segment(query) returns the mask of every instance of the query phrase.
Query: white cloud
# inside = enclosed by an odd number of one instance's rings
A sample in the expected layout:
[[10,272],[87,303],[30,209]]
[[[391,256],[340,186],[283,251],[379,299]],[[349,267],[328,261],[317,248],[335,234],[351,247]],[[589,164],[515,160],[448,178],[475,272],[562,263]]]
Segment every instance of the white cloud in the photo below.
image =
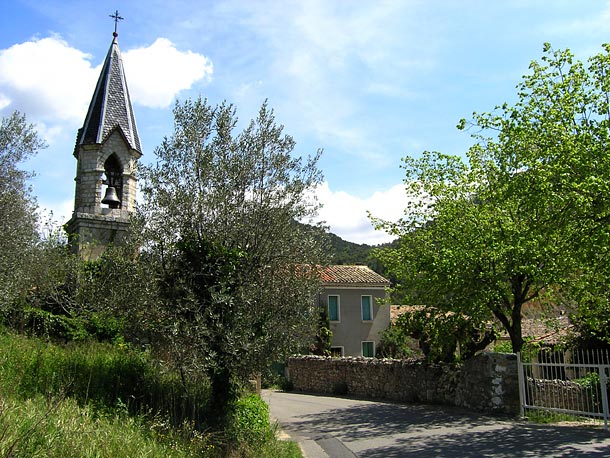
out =
[[[83,122],[102,64],[92,67],[91,56],[71,46],[58,35],[20,43],[0,51],[0,110],[17,110],[27,114],[28,118],[36,124],[43,135],[49,142],[64,130],[74,129]],[[206,56],[188,51],[178,51],[170,41],[161,37],[148,47],[123,52],[130,91],[134,103],[152,107],[168,107],[180,91],[190,88],[197,81],[210,79],[213,69],[211,61]]]
[[330,231],[344,239],[356,243],[364,243],[374,245],[391,241],[394,237],[389,235],[382,231],[376,231],[373,227],[367,213],[375,217],[394,222],[401,217],[406,206],[406,194],[403,185],[396,185],[386,190],[376,192],[367,198],[360,198],[349,194],[343,191],[332,191],[326,181],[316,189],[317,200],[324,205],[319,213],[319,221],[325,221],[330,227]]
[[[48,124],[55,124],[65,122],[78,124],[84,116],[99,70],[92,68],[89,59],[92,57],[69,45],[59,37],[54,36],[14,45],[0,52],[0,106],[25,112],[31,119]],[[50,130],[53,126],[47,126]]]
[[190,51],[179,51],[170,40],[163,38],[158,38],[151,46],[128,50],[122,54],[126,73],[129,82],[130,94],[134,103],[155,108],[165,108],[172,104],[177,95],[180,91],[190,89],[195,82],[211,80],[213,70],[213,63],[206,56]]

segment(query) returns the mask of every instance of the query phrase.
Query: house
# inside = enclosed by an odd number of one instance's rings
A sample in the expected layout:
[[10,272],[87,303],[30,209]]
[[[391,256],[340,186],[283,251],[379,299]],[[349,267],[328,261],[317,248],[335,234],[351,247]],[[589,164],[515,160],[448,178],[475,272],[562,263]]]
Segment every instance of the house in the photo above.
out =
[[366,266],[360,265],[332,265],[323,270],[322,277],[322,290],[319,297],[319,304],[327,308],[332,334],[331,352],[337,356],[357,356],[374,357],[382,334],[390,325],[390,306],[385,303],[386,290],[390,285],[389,281]]

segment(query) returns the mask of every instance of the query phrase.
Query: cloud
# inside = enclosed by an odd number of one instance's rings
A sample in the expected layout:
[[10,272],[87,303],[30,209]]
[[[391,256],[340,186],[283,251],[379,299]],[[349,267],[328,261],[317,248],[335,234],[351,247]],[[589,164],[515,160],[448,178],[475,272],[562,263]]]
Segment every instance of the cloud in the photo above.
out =
[[[388,104],[395,104],[417,95],[410,84],[415,75],[434,66],[437,41],[431,31],[417,19],[418,1],[335,2],[312,0],[305,2],[285,2],[282,8],[272,8],[268,2],[236,2],[224,13],[241,18],[239,24],[247,28],[260,45],[249,53],[265,50],[256,60],[256,65],[267,65],[265,84],[277,93],[277,99],[270,99],[295,137],[312,135],[318,144],[369,164],[389,164],[388,153],[377,138],[390,135],[391,126],[382,122],[375,112]],[[362,97],[367,97],[367,104],[358,103]]]
[[[82,123],[101,68],[101,63],[95,67],[91,65],[91,56],[71,46],[58,35],[20,43],[0,51],[0,110],[16,110],[26,113],[29,119],[38,124],[39,129],[48,140],[62,131],[73,129]],[[127,51],[123,53],[132,101],[148,107],[163,108],[169,106],[180,91],[189,88],[198,81],[210,79],[213,71],[212,63],[206,56],[188,51],[180,51],[166,38],[158,38],[152,45]]]
[[382,231],[376,231],[373,227],[367,213],[375,217],[390,221],[396,221],[401,217],[406,206],[406,197],[404,186],[400,184],[383,191],[379,191],[366,198],[362,198],[351,195],[343,191],[332,191],[329,184],[325,182],[316,189],[317,198],[323,206],[319,213],[319,221],[325,221],[330,227],[330,231],[344,239],[356,243],[364,243],[374,245],[391,241],[393,237]]
[[0,107],[24,112],[33,119],[44,124],[55,124],[59,122],[77,123],[81,122],[87,107],[99,70],[92,68],[89,61],[91,56],[69,45],[59,37],[54,36],[14,45],[0,52]]
[[165,108],[172,104],[177,95],[180,91],[189,89],[198,81],[210,82],[213,72],[213,65],[210,59],[203,55],[189,51],[179,51],[170,40],[163,38],[159,38],[150,46],[133,49],[122,53],[125,69],[129,83],[130,92],[133,102],[152,108]]

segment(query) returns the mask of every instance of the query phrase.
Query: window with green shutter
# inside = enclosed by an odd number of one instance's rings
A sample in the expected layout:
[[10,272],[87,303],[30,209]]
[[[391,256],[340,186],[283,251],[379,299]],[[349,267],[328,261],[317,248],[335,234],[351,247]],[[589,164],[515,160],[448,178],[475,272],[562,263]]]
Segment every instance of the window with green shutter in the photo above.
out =
[[371,321],[373,316],[372,309],[372,297],[370,296],[361,296],[361,316],[363,321]]
[[365,357],[373,357],[375,356],[375,352],[374,343],[373,341],[363,341],[362,344],[362,356]]
[[328,311],[329,321],[340,321],[340,313],[339,296],[335,295],[328,295]]

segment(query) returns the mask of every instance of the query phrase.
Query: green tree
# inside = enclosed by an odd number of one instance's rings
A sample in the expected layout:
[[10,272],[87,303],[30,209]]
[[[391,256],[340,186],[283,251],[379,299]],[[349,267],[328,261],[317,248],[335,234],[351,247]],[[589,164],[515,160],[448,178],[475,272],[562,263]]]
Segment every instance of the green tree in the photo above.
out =
[[308,345],[315,334],[316,314],[314,299],[319,287],[318,267],[325,259],[316,237],[294,221],[308,221],[318,209],[311,192],[321,179],[317,164],[320,152],[305,160],[291,156],[295,143],[275,121],[272,111],[264,103],[257,117],[241,133],[235,133],[237,120],[234,107],[224,103],[213,108],[200,98],[177,103],[174,109],[174,133],[156,149],[157,162],[142,171],[144,200],[140,216],[145,223],[143,255],[157,264],[161,292],[156,321],[168,347],[173,350],[173,358],[183,372],[206,372],[212,382],[211,408],[220,426],[229,418],[239,383],[295,350]]
[[320,306],[318,312],[318,324],[314,342],[310,348],[310,353],[315,355],[324,356],[331,356],[332,332],[330,328],[330,323],[326,306]]
[[21,164],[36,153],[45,145],[31,124],[27,123],[24,115],[14,112],[11,116],[2,118],[0,122],[0,314],[6,314],[18,298],[23,296],[29,287],[28,268],[32,261],[32,254],[38,238],[37,231],[36,202],[27,183],[32,174],[20,168]]
[[458,127],[472,129],[476,144],[469,149],[466,158],[425,151],[420,158],[405,157],[406,186],[411,202],[402,221],[396,224],[378,221],[378,225],[401,237],[399,248],[380,252],[379,256],[399,281],[405,301],[412,304],[426,304],[445,310],[453,310],[480,321],[497,319],[509,334],[514,352],[523,346],[521,323],[523,306],[534,299],[563,301],[574,285],[584,285],[591,265],[608,265],[610,207],[608,203],[610,164],[608,133],[610,118],[610,46],[605,45],[603,52],[591,58],[587,66],[575,59],[569,50],[556,52],[546,43],[541,61],[531,63],[531,71],[517,87],[519,99],[515,105],[502,104],[491,113],[474,113],[472,121],[462,120]]

